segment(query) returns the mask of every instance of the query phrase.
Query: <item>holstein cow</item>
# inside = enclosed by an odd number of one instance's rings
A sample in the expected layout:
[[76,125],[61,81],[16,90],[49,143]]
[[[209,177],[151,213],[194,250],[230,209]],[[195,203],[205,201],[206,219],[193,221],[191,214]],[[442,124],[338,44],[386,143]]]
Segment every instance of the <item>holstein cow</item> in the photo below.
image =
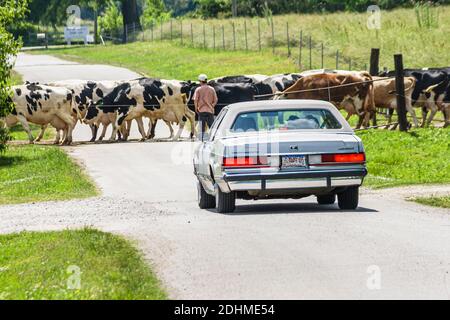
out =
[[285,74],[273,75],[262,81],[255,84],[256,92],[256,100],[268,100],[273,99],[275,93],[284,91],[296,83],[302,76],[299,74],[292,73],[294,74]]
[[261,82],[269,78],[269,76],[257,74],[253,75],[244,75],[228,76],[212,79],[211,82],[224,83],[253,83],[253,84]]
[[[113,91],[118,84],[123,83],[123,81],[96,81],[74,80],[68,80],[64,81],[58,81],[47,84],[53,86],[65,87],[71,90],[74,96],[74,100],[82,119],[86,114],[88,105],[92,102],[96,102],[103,98],[106,95]],[[94,123],[90,124],[92,135],[91,142],[96,141],[99,126],[102,125],[102,132],[99,138],[101,142],[104,138],[108,127],[114,120],[108,114],[104,114],[101,112]]]
[[[404,74],[406,76],[414,77],[416,80],[416,84],[411,97],[413,105],[422,107],[423,120],[421,125],[422,127],[430,125],[434,118],[434,117],[438,110],[442,110],[446,114],[445,110],[448,106],[450,102],[450,94],[447,94],[450,83],[450,76],[446,71],[436,70],[405,69]],[[393,71],[381,73],[381,76],[387,76],[391,77],[395,76],[395,72]],[[428,118],[428,111],[431,110],[430,116]]]
[[[375,106],[378,108],[385,108],[389,109],[388,123],[391,123],[392,117],[394,110],[397,110],[396,82],[394,78],[373,77],[374,81],[374,92]],[[412,95],[415,87],[416,81],[414,77],[405,77],[404,80],[405,92],[406,110],[410,113],[413,118],[414,124],[416,128],[419,126],[415,111],[412,104]],[[395,125],[393,129],[397,128]]]
[[12,87],[13,91],[12,101],[15,106],[11,114],[6,117],[5,122],[9,127],[18,122],[21,123],[28,135],[30,143],[33,143],[33,137],[28,123],[30,122],[38,125],[45,126],[49,124],[53,124],[65,131],[65,135],[63,144],[71,144],[72,140],[72,133],[76,123],[76,111],[73,104],[73,95],[71,91],[65,88],[33,84],[26,84]]
[[356,128],[360,128],[362,124],[368,127],[369,121],[375,112],[373,96],[373,83],[369,81],[366,75],[350,74],[336,74],[316,74],[304,77],[299,80],[292,86],[283,92],[278,98],[323,100],[332,102],[338,108],[350,105],[355,108],[360,119]]
[[[142,117],[147,117],[151,119],[151,123],[155,124],[157,119],[161,119],[168,122],[173,122],[180,123],[180,129],[175,139],[179,138],[186,122],[188,118],[192,125],[192,136],[195,132],[194,124],[195,120],[194,114],[187,107],[187,98],[181,91],[182,87],[181,83],[177,81],[163,80],[147,78],[136,79],[116,86],[112,92],[96,103],[92,103],[89,107],[84,122],[88,123],[95,121],[101,111],[106,114],[111,114],[115,119],[113,126],[113,138],[120,127],[124,129],[125,139],[128,138],[130,121],[134,119],[137,121],[140,132],[142,136],[142,141],[147,138],[143,124]],[[154,135],[154,126],[153,124],[152,132]],[[128,127],[124,126],[128,121]]]

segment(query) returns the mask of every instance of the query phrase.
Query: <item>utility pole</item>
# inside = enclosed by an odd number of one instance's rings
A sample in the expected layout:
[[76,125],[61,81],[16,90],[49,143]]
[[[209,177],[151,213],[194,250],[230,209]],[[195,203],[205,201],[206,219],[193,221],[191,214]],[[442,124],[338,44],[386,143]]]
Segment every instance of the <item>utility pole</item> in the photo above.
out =
[[237,17],[237,0],[232,0],[232,14],[233,18]]

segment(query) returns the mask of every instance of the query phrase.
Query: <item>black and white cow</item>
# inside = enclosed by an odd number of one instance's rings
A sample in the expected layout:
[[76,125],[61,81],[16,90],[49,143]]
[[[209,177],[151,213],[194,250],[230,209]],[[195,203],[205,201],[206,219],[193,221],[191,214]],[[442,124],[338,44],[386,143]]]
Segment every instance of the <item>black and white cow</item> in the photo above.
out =
[[295,74],[283,74],[275,75],[271,76],[264,80],[255,84],[256,92],[256,100],[269,100],[274,98],[274,94],[278,92],[282,92],[284,91],[296,83],[303,76],[293,73]]
[[28,135],[31,144],[34,140],[29,126],[29,122],[46,127],[49,123],[65,131],[63,144],[71,144],[72,140],[72,133],[76,124],[77,116],[77,111],[73,101],[73,95],[71,91],[65,88],[28,83],[28,84],[16,86],[12,87],[13,95],[11,99],[14,104],[14,108],[11,113],[5,119],[7,126],[10,127],[18,122],[20,122]]
[[[445,114],[445,109],[449,102],[450,95],[447,94],[450,83],[450,78],[447,72],[439,70],[405,69],[404,74],[406,76],[414,77],[416,80],[416,85],[411,97],[413,105],[422,107],[423,121],[421,127],[430,125],[434,118],[437,111],[441,109]],[[387,76],[392,77],[396,75],[394,71],[380,73],[383,76]],[[428,111],[432,111],[431,112],[428,118]]]
[[253,83],[253,84],[261,82],[270,77],[268,76],[259,74],[256,74],[252,75],[243,75],[227,76],[213,79],[209,82],[224,83]]
[[158,118],[168,122],[180,123],[180,129],[175,139],[179,138],[187,120],[191,121],[192,129],[191,134],[195,134],[195,129],[194,125],[195,121],[194,113],[189,110],[187,106],[187,98],[182,92],[183,87],[180,81],[172,80],[164,80],[148,78],[142,78],[118,84],[112,92],[102,98],[99,102],[91,104],[83,121],[88,124],[96,120],[100,113],[109,114],[114,118],[112,140],[119,128],[125,129],[125,139],[128,138],[130,121],[136,119],[143,141],[147,138],[143,124],[142,117],[150,117],[151,125],[150,133],[154,133],[154,126]]

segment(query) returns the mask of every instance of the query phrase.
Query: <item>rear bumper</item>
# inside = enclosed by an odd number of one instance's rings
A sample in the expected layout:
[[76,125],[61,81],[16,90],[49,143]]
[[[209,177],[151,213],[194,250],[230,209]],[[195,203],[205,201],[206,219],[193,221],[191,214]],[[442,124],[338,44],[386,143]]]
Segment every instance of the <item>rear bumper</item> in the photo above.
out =
[[321,188],[328,189],[337,187],[354,186],[361,185],[367,173],[367,169],[351,169],[347,170],[319,171],[292,172],[269,174],[223,174],[223,183],[221,187],[223,191],[259,191],[271,190],[313,189]]

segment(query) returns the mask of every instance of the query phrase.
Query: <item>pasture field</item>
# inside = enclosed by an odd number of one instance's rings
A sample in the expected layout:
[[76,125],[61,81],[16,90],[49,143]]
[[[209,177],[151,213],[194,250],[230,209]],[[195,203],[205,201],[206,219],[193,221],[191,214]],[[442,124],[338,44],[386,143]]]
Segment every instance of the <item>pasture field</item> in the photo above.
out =
[[[48,299],[55,300],[116,299],[120,300],[139,299],[148,299],[152,300],[167,299],[166,294],[153,273],[145,263],[139,251],[128,241],[121,237],[91,229],[84,229],[71,231],[67,230],[58,232],[25,232],[0,236],[0,244],[2,251],[0,258],[0,264],[2,268],[0,274],[0,299],[37,300]],[[76,281],[69,281],[71,285],[76,287],[68,288],[68,282],[75,269],[67,269],[71,266],[77,266],[81,272],[79,290]]]
[[89,177],[83,173],[82,169],[75,163],[74,163],[64,151],[56,147],[29,145],[9,145],[5,153],[0,156],[0,204],[21,203],[39,201],[62,200],[92,197],[98,195],[98,191]]
[[[329,68],[336,68],[336,50],[340,52],[340,68],[347,69],[351,57],[353,67],[360,70],[369,62],[370,48],[381,48],[380,67],[393,68],[393,54],[403,53],[405,67],[437,67],[450,65],[448,53],[450,46],[445,36],[450,27],[450,5],[427,9],[426,5],[417,11],[413,8],[381,11],[381,22],[380,29],[369,29],[367,25],[369,16],[367,13],[356,13],[346,12],[315,14],[298,14],[282,15],[264,18],[210,19],[211,20],[188,19],[169,21],[162,25],[163,39],[170,39],[177,44],[181,44],[181,32],[183,28],[183,44],[187,46],[214,48],[218,51],[223,50],[223,40],[225,40],[225,49],[230,51],[234,49],[233,28],[234,23],[236,36],[236,50],[259,51],[258,28],[259,22],[261,37],[261,48],[272,53],[272,34],[271,19],[273,19],[275,52],[278,55],[287,56],[287,31],[289,26],[289,38],[292,60],[298,61],[300,30],[303,30],[303,47],[302,62],[303,68],[309,68],[309,35],[312,39],[312,68],[321,68],[321,45],[324,44],[324,67]],[[154,26],[153,39],[157,40],[161,38],[161,25]],[[143,35],[138,35],[137,39],[151,41],[152,36],[149,28]],[[193,44],[191,38],[191,24],[193,32]],[[247,24],[247,33],[244,31]],[[205,25],[205,38],[203,31]],[[429,19],[427,13],[430,12]]]

